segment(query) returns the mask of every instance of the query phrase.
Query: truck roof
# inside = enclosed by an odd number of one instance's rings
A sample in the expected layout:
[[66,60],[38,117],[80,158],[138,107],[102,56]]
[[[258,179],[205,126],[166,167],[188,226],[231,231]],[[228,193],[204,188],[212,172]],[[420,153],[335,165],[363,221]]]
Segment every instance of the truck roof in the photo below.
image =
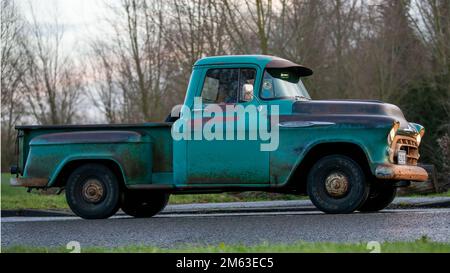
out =
[[259,65],[263,67],[268,63],[274,59],[272,58],[277,58],[276,57],[264,55],[226,55],[222,56],[217,56],[205,57],[201,59],[200,59],[193,65],[196,66],[203,65],[220,64],[224,64],[245,63],[250,63]]
[[292,68],[297,69],[301,76],[309,76],[313,74],[312,70],[304,66],[295,63],[285,59],[280,58],[275,56],[263,55],[226,55],[222,56],[216,56],[206,57],[199,60],[193,66],[213,65],[222,64],[254,64],[259,66],[262,68]]

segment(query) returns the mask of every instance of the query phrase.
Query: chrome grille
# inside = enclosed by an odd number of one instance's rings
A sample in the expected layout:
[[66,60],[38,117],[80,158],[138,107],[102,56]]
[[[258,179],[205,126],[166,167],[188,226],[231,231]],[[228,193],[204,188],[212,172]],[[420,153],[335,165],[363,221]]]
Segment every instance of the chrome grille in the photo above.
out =
[[397,154],[399,150],[402,150],[406,152],[407,160],[407,165],[417,165],[418,160],[420,156],[419,154],[417,142],[415,138],[404,136],[397,135],[394,140],[391,149],[393,152],[391,155],[391,160],[392,162],[397,163]]

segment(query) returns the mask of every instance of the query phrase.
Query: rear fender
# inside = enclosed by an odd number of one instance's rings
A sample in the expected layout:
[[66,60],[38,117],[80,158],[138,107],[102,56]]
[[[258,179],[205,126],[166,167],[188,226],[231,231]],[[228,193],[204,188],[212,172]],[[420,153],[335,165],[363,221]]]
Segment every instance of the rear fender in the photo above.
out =
[[30,150],[24,171],[24,178],[44,178],[49,180],[47,187],[55,186],[59,177],[66,167],[74,162],[93,161],[105,160],[113,163],[118,166],[125,184],[146,184],[151,183],[153,160],[152,161],[153,143],[149,137],[143,137],[139,133],[126,131],[116,132],[103,132],[81,132],[52,134],[42,135],[33,139],[30,143]]
[[60,176],[67,167],[75,163],[78,166],[84,163],[106,162],[110,162],[115,165],[116,165],[125,184],[126,185],[127,178],[124,171],[123,166],[114,158],[108,155],[98,155],[96,156],[83,157],[81,156],[72,156],[65,159],[56,167],[55,171],[51,175],[47,187],[53,187],[57,183]]

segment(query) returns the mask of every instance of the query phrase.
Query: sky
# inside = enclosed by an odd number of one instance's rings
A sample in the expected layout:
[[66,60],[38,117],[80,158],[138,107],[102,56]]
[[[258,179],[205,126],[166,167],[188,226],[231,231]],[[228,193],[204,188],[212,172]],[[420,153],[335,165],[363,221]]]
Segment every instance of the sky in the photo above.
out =
[[26,0],[16,0],[25,18],[31,22],[33,21],[33,13],[38,24],[54,24],[56,17],[59,24],[64,26],[63,49],[76,54],[82,53],[90,39],[100,36],[106,28],[104,22],[108,15],[109,11],[105,4],[115,0]]
[[104,2],[103,0],[26,0],[17,1],[20,5],[27,18],[31,17],[30,6],[34,9],[38,21],[45,23],[45,22],[49,23],[53,22],[53,16],[56,12],[61,23],[72,26],[77,30],[84,30],[93,26],[98,20],[105,13]]

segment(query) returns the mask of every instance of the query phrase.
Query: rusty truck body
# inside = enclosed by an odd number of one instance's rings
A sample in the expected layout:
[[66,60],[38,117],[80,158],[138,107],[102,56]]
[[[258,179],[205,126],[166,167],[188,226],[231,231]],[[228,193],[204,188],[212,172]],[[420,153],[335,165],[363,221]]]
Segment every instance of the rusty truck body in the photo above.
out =
[[[412,181],[426,181],[427,172],[418,165],[420,143],[425,131],[421,125],[408,122],[397,106],[379,101],[343,100],[312,100],[302,82],[302,78],[312,75],[311,69],[277,57],[256,55],[224,56],[203,58],[195,63],[183,106],[179,116],[160,123],[109,125],[18,126],[17,163],[12,169],[12,185],[38,189],[55,187],[64,189],[69,206],[78,215],[84,218],[108,218],[120,208],[128,214],[137,217],[150,217],[162,210],[167,203],[170,194],[217,193],[228,191],[264,191],[299,194],[307,194],[318,208],[327,213],[349,213],[355,211],[377,211],[389,205],[395,196],[397,187],[406,187]],[[174,133],[184,133],[182,123],[189,124],[196,118],[196,113],[205,114],[211,106],[225,110],[220,114],[199,116],[205,123],[192,129],[192,134],[206,126],[208,120],[215,118],[234,129],[233,135],[239,131],[250,135],[256,129],[252,124],[258,121],[251,116],[245,116],[243,128],[238,126],[239,120],[226,110],[230,106],[256,107],[258,114],[265,113],[267,132],[278,131],[277,149],[265,150],[260,148],[268,139],[217,139],[174,138]],[[195,98],[199,98],[203,104],[200,108],[194,105]]]

